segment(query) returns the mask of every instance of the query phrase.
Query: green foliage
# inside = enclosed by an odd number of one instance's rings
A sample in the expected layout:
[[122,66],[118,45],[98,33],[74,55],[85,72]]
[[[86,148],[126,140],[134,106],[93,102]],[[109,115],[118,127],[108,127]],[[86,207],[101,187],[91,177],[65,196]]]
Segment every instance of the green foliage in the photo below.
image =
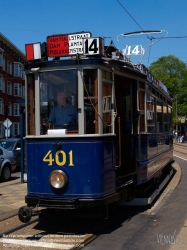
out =
[[177,111],[178,117],[185,116],[187,117],[187,67],[186,63],[182,61],[178,58],[172,55],[168,55],[170,56],[164,56],[160,58],[156,61],[151,64],[149,68],[151,72],[155,75],[155,77],[163,83],[168,89],[177,99],[177,104],[176,104],[176,100],[173,104],[173,118],[174,116],[173,122],[176,123],[176,107],[177,105]]

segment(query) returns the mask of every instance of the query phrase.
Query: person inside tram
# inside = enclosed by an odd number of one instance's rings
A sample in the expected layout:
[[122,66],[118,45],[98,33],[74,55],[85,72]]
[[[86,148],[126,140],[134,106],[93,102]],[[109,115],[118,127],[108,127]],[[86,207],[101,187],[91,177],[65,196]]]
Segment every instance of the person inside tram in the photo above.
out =
[[59,129],[76,130],[77,128],[78,120],[78,116],[76,108],[74,106],[67,103],[67,95],[64,91],[60,91],[59,93],[58,91],[57,98],[58,106],[54,107],[51,112],[48,120],[49,122],[49,129],[55,128],[53,129]]

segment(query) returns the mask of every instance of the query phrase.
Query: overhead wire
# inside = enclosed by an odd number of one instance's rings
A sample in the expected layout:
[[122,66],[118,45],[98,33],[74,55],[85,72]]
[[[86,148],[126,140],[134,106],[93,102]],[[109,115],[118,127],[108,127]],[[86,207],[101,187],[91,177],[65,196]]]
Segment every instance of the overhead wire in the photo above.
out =
[[121,5],[121,6],[133,20],[138,26],[143,32],[144,30],[139,24],[127,10],[121,3],[119,0],[116,1]]
[[[127,10],[121,3],[119,0],[117,0],[117,1],[120,5],[126,12],[131,18],[138,26],[141,30],[145,32],[145,31],[140,25],[134,18]],[[148,34],[145,33],[145,34],[147,37],[151,42],[151,44],[148,45],[146,49],[146,51],[149,47],[149,51],[148,62],[149,62],[150,54],[150,50],[151,46],[155,43],[152,43],[152,41],[153,39],[157,39],[161,40],[165,38],[166,37],[156,38],[155,38],[151,36],[149,38]],[[144,58],[144,54],[141,60],[141,62],[143,58]]]
[[[140,25],[134,18],[127,10],[121,3],[119,0],[117,0],[117,1],[126,12],[131,18],[138,26],[143,32],[144,30]],[[148,34],[144,34],[146,35],[148,39],[152,41],[152,37],[149,37]],[[150,50],[149,52],[149,58],[150,56]],[[149,59],[148,60],[149,62]]]

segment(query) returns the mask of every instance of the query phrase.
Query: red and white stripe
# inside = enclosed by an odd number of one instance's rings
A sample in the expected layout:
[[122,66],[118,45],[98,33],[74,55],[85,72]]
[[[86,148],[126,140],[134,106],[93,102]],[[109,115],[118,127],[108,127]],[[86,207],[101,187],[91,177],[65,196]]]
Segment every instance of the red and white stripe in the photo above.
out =
[[25,45],[26,49],[26,58],[29,62],[29,60],[34,60],[41,59],[41,43],[37,43],[33,44],[27,44]]

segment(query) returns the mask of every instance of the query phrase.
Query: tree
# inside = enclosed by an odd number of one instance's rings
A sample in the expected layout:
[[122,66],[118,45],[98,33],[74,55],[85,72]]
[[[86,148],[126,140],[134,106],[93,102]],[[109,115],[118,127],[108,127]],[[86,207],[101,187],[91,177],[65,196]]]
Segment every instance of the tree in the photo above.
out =
[[[178,58],[173,55],[168,55],[170,56],[164,56],[160,58],[156,61],[151,64],[149,68],[151,72],[155,75],[156,78],[162,82],[175,97],[177,97],[177,112],[179,117],[183,116],[187,116],[187,67],[186,63],[182,61]],[[174,117],[173,121],[176,122],[176,100],[173,106],[173,108]]]

